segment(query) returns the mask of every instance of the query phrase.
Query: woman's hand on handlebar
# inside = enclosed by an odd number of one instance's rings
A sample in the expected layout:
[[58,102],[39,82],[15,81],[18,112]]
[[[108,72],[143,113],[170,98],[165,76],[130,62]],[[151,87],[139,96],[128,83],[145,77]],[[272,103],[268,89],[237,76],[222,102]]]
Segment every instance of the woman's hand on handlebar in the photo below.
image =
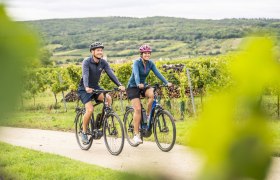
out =
[[138,87],[140,89],[144,89],[145,85],[144,87],[144,84],[139,84]]

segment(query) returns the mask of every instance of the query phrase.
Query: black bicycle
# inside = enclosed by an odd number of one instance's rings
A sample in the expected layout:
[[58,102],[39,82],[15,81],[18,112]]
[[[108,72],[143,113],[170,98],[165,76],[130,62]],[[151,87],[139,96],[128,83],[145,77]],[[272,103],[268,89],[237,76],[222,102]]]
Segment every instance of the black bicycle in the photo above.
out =
[[86,111],[84,107],[76,107],[75,130],[76,138],[79,145],[82,150],[89,150],[92,145],[94,139],[100,139],[104,135],[104,140],[107,148],[109,152],[113,155],[119,155],[122,151],[124,144],[124,132],[123,125],[118,115],[114,112],[112,108],[107,105],[106,100],[106,94],[115,91],[119,91],[116,87],[114,90],[94,90],[93,94],[94,93],[103,93],[104,97],[104,102],[99,102],[93,105],[94,107],[100,104],[103,104],[102,112],[97,114],[96,118],[94,118],[94,112],[91,116],[86,134],[89,140],[89,144],[83,144],[82,140],[81,135],[83,128],[83,117]]
[[[171,115],[169,111],[165,110],[159,103],[158,97],[156,92],[159,88],[164,87],[168,87],[164,85],[156,85],[150,87],[154,88],[154,100],[152,105],[152,109],[150,115],[150,119],[146,120],[143,117],[147,116],[141,102],[142,111],[141,111],[140,134],[143,141],[143,137],[150,137],[153,131],[155,139],[158,146],[162,151],[166,152],[170,151],[173,147],[175,143],[176,139],[176,128],[173,116]],[[131,146],[135,147],[139,145],[139,144],[134,143],[133,139],[134,135],[134,125],[133,116],[134,110],[132,106],[127,106],[126,111],[124,117],[124,124],[125,134],[128,142]]]

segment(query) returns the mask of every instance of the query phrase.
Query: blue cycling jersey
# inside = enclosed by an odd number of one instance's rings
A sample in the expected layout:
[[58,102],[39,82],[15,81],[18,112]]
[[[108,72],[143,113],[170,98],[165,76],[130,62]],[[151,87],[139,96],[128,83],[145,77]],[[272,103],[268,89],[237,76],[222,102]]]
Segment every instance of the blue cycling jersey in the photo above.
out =
[[141,58],[139,59],[134,61],[133,65],[132,74],[130,78],[128,83],[128,87],[136,87],[140,84],[145,84],[145,81],[149,73],[151,69],[157,77],[163,82],[166,84],[168,83],[168,82],[158,70],[153,62],[150,60],[147,61],[146,66],[144,66],[144,65]]

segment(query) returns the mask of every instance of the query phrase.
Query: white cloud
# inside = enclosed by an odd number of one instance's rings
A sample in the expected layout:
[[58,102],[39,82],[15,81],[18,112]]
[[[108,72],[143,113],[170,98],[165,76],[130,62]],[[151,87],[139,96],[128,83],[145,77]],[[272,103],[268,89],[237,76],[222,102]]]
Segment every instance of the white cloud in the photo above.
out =
[[117,16],[145,17],[150,16],[163,16],[182,17],[200,19],[198,18],[207,19],[238,18],[256,18],[260,17],[273,18],[280,18],[280,4],[275,0],[237,0],[233,1],[229,0],[202,0],[198,1],[192,0],[172,0],[174,1],[166,0],[126,0],[79,0],[81,1],[73,0],[30,0],[26,1],[22,0],[8,0],[10,1],[5,1],[8,6],[8,11],[11,16],[18,20],[50,19],[51,18],[66,18],[70,17],[73,18],[84,17]]

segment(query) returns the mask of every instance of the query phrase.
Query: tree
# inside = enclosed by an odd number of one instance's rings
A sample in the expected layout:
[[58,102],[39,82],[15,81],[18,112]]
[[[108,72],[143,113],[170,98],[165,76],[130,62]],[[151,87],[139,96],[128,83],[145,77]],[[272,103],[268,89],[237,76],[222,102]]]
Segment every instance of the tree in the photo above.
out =
[[33,98],[33,102],[35,107],[35,99],[36,95],[40,92],[43,92],[46,88],[46,84],[45,71],[39,70],[41,71],[36,70],[32,70],[28,69],[24,77],[24,91],[25,93],[29,93]]
[[57,107],[58,100],[57,99],[57,95],[59,92],[66,91],[69,87],[69,81],[67,77],[67,71],[64,69],[52,69],[47,73],[48,84],[50,88],[53,93],[55,100],[55,107]]
[[48,66],[52,65],[52,62],[50,58],[51,58],[52,54],[48,49],[44,48],[43,47],[40,51],[39,57],[40,59],[41,64],[44,66]]

